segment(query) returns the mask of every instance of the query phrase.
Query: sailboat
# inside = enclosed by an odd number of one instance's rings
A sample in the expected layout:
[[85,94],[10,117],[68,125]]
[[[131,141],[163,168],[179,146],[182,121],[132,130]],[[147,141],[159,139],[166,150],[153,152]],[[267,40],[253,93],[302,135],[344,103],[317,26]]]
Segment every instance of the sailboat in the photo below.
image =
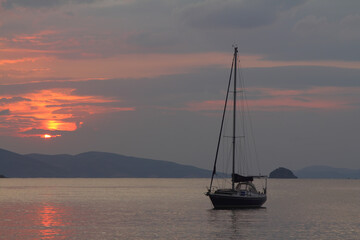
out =
[[[242,166],[240,157],[244,155],[244,147],[236,147],[246,140],[245,131],[240,132],[244,125],[245,118],[241,116],[240,110],[245,110],[247,105],[243,102],[246,101],[244,86],[237,87],[238,48],[234,46],[234,53],[231,68],[222,118],[219,136],[211,180],[210,186],[205,194],[209,197],[215,209],[253,208],[258,208],[262,206],[267,199],[267,177],[260,174],[254,175],[245,175],[243,172],[244,169],[238,169]],[[219,151],[221,144],[223,138],[227,138],[230,146],[228,149],[231,154],[224,154],[230,157],[227,158],[231,163],[231,175],[221,172],[217,174],[217,167],[219,156]],[[228,112],[228,102],[230,94],[233,94],[232,105],[232,113],[230,113],[230,136],[224,136],[224,125],[227,120]],[[224,184],[219,187],[214,187],[214,180],[217,176],[224,178]],[[258,190],[257,186],[253,182],[258,179],[263,180],[262,190]],[[242,99],[237,99],[237,94],[242,94]],[[232,84],[233,90],[229,91]],[[241,76],[239,78],[241,81]]]

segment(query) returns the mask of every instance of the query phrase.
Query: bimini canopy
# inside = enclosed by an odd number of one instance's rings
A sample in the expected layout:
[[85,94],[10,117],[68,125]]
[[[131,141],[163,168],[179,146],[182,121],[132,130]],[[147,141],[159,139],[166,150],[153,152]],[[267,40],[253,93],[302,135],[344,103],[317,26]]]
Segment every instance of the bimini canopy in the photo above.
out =
[[253,181],[253,177],[251,176],[244,176],[237,174],[232,174],[233,183],[234,182],[251,182]]

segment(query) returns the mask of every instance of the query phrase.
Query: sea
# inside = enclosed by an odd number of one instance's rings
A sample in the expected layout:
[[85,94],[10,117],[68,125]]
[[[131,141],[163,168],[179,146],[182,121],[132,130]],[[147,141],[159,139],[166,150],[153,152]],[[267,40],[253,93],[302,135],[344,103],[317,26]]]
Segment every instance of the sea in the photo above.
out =
[[176,240],[181,239],[208,240],[215,239],[228,240],[250,239],[263,240],[299,239],[354,240],[360,239],[360,180],[268,179],[268,199],[263,208],[238,210],[214,210],[209,199],[204,194],[209,183],[209,179],[139,179],[133,178],[91,179],[60,179],[52,178],[22,179],[0,179],[0,239],[8,240],[67,239],[93,240],[110,239],[147,239]]

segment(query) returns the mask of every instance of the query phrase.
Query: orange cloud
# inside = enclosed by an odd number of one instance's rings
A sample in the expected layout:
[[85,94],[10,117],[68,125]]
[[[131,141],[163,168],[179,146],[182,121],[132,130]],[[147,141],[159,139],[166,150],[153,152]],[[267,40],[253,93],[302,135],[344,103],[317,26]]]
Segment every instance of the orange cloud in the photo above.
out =
[[290,111],[302,109],[325,110],[335,110],[348,109],[353,107],[350,106],[351,102],[344,100],[331,100],[329,99],[323,100],[309,97],[311,98],[296,99],[289,97],[275,97],[277,98],[267,99],[251,100],[249,103],[250,108],[259,111]]
[[[166,75],[190,72],[197,68],[213,66],[222,67],[230,67],[232,56],[231,51],[227,52],[179,53],[175,54],[139,53],[122,54],[116,51],[109,53],[100,50],[105,44],[97,41],[90,36],[84,37],[72,37],[70,33],[51,29],[46,29],[35,33],[15,35],[0,39],[0,70],[3,76],[0,84],[26,83],[34,81],[34,79],[48,81],[52,79],[69,79],[73,80],[95,78],[101,79],[118,78],[148,78]],[[332,61],[328,60],[306,61],[280,61],[266,60],[266,55],[244,55],[240,53],[241,65],[246,68],[267,68],[289,66],[317,66],[360,69],[360,61]],[[129,52],[133,50],[130,46],[124,46],[124,52]],[[38,69],[46,69],[46,71],[35,71]],[[106,37],[102,40],[106,43]]]
[[[228,67],[231,63],[231,55],[222,53],[210,52],[208,53],[172,54],[125,54],[114,57],[101,59],[97,58],[75,59],[77,60],[63,59],[54,61],[51,67],[53,74],[66,78],[88,78],[92,77],[115,78],[146,78],[174,74],[185,73],[190,72],[197,68],[213,66],[222,67]],[[352,68],[360,69],[360,62],[321,61],[265,61],[262,57],[246,55],[247,56],[240,56],[243,67],[250,68],[265,68],[287,66],[324,66],[329,67]],[[71,71],[72,76],[64,75]],[[74,66],[76,66],[76,71],[73,71]]]
[[[34,79],[48,79],[65,79],[110,78],[150,78],[165,75],[185,73],[190,72],[197,68],[213,66],[222,67],[228,67],[231,63],[231,54],[218,52],[176,54],[119,54],[106,57],[92,52],[92,49],[81,49],[77,47],[74,48],[63,46],[69,43],[54,44],[54,48],[47,46],[54,43],[51,38],[46,40],[46,38],[57,33],[41,33],[29,36],[18,36],[12,40],[13,46],[4,47],[1,51],[3,59],[0,59],[0,65],[11,64],[12,69],[4,68],[2,73],[15,72],[18,74],[13,74],[9,73],[9,79],[2,78],[2,84],[15,83],[22,83],[30,81]],[[245,68],[267,68],[289,66],[316,66],[360,69],[360,62],[356,61],[274,61],[265,59],[266,56],[254,55],[240,55],[241,65]],[[36,72],[31,69],[47,69],[47,71]]]
[[57,43],[57,41],[51,40],[53,41],[50,40],[51,36],[59,34],[60,33],[52,30],[46,30],[33,34],[27,34],[17,35],[10,40],[14,43],[29,43],[32,45],[42,46],[45,45],[53,45]]
[[[356,87],[313,87],[313,88],[302,90],[263,88],[251,88],[247,91],[255,94],[247,102],[250,110],[261,111],[292,111],[301,109],[316,110],[341,110],[354,108],[356,104],[360,104],[360,88]],[[195,102],[191,102],[182,110],[195,111],[211,111],[224,109],[224,100],[207,100],[209,101]]]
[[10,64],[14,64],[26,62],[34,62],[38,60],[38,58],[21,58],[19,59],[0,59],[0,65]]
[[358,61],[344,61],[324,60],[302,61],[283,61],[265,60],[265,56],[257,55],[251,55],[241,56],[240,54],[241,65],[245,68],[270,68],[274,67],[297,66],[312,66],[327,67],[331,67],[351,69],[360,69],[360,62]]
[[355,95],[359,94],[360,90],[360,88],[358,87],[339,87],[329,86],[326,86],[322,87],[314,87],[306,89],[295,90],[289,89],[285,89],[263,88],[248,88],[247,90],[250,92],[259,92],[261,95],[266,96],[294,96],[315,95],[325,96],[336,95],[346,95],[348,96]]
[[74,94],[75,89],[48,89],[25,94],[21,97],[10,95],[0,96],[0,117],[2,118],[0,124],[0,134],[6,135],[27,136],[37,136],[44,137],[47,135],[54,137],[60,136],[62,132],[68,132],[75,131],[85,122],[87,117],[91,115],[119,111],[133,111],[135,108],[127,107],[123,108],[115,106],[119,101],[97,96],[80,96]]

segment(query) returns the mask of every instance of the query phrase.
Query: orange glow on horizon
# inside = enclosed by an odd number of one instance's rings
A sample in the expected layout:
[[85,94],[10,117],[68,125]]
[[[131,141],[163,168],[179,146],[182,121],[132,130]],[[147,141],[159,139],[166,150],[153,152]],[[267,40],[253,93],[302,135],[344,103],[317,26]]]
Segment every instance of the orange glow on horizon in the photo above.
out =
[[[76,123],[72,122],[62,122],[54,120],[48,120],[46,123],[46,128],[49,130],[60,130],[71,131],[75,131],[77,128]],[[80,122],[79,125],[81,125]]]
[[[80,96],[74,94],[75,89],[48,89],[24,94],[20,97],[15,95],[4,95],[0,96],[1,101],[0,112],[4,112],[0,116],[1,120],[0,125],[0,134],[24,137],[40,137],[45,138],[60,137],[62,132],[72,132],[83,126],[84,121],[91,115],[121,111],[134,111],[134,108],[128,107],[121,108],[114,105],[120,101],[98,96]],[[45,134],[46,131],[51,131],[55,134],[47,133]],[[52,137],[44,137],[48,135]]]

